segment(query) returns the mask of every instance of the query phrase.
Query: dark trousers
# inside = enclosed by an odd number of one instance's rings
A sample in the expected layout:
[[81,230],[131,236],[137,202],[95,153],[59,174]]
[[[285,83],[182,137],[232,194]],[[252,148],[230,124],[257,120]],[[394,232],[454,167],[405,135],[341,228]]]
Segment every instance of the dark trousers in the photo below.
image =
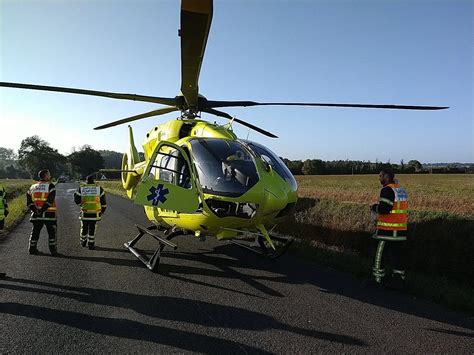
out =
[[397,275],[403,279],[405,278],[404,261],[405,241],[395,241],[379,240],[375,240],[376,246],[374,259],[373,274],[377,282],[381,282],[385,274],[385,264],[387,263],[392,269],[392,276]]
[[32,220],[33,228],[30,236],[29,243],[29,248],[35,249],[37,248],[37,244],[43,225],[45,225],[49,236],[48,241],[49,248],[55,250],[57,241],[56,231],[57,225],[56,221]]
[[85,242],[88,238],[88,243],[90,244],[94,244],[95,242],[95,236],[97,220],[81,220],[81,242]]

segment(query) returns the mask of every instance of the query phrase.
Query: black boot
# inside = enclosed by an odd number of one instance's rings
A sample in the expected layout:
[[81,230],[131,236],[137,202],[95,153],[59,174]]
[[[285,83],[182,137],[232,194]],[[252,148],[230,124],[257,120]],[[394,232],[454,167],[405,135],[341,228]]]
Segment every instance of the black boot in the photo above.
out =
[[57,256],[58,254],[57,249],[54,245],[54,247],[50,247],[50,252],[52,256]]
[[88,245],[89,250],[94,250],[95,248],[95,244],[96,243],[92,242],[93,243],[89,242]]
[[29,254],[34,255],[36,255],[38,252],[37,248],[32,246],[30,246],[29,249]]

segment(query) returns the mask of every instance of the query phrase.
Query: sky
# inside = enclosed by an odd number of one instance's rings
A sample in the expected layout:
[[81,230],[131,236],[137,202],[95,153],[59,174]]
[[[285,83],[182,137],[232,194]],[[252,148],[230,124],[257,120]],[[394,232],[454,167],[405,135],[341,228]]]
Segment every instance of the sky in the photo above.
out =
[[[294,0],[290,1],[214,0],[214,14],[199,83],[200,94],[214,100],[235,100],[394,104],[451,106],[447,111],[422,111],[295,107],[272,107],[230,108],[225,111],[276,134],[278,139],[268,138],[237,124],[232,127],[238,135],[264,144],[281,156],[293,159],[319,158],[325,160],[347,159],[396,162],[413,159],[425,162],[474,162],[473,57],[474,35],[474,1],[440,1]],[[148,95],[174,97],[179,91],[180,82],[179,1],[123,0],[0,0],[0,81],[26,83]],[[127,151],[128,137],[126,124],[97,132],[92,127],[158,108],[158,105],[60,93],[0,88],[0,146],[17,150],[23,138],[37,134],[65,155],[87,143],[98,149]],[[131,123],[139,150],[147,131],[156,125],[177,117],[175,113]],[[220,118],[203,114],[203,118],[224,123]]]

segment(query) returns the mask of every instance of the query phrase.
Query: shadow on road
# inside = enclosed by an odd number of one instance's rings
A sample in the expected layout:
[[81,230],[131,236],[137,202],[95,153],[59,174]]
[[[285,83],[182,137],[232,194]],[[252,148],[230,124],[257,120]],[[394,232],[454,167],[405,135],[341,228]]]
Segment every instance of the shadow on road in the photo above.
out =
[[218,349],[224,349],[230,352],[235,352],[239,350],[246,353],[250,352],[253,353],[257,352],[261,353],[270,354],[261,349],[239,343],[232,341],[199,334],[152,325],[142,323],[125,319],[107,318],[74,312],[22,304],[16,303],[4,303],[1,308],[0,313],[20,316],[47,321],[92,332],[94,333],[118,337],[152,342],[175,347],[181,349],[207,353],[214,352]]
[[[276,260],[268,260],[252,254],[230,244],[223,244],[211,249],[207,249],[195,252],[164,252],[162,261],[158,271],[161,276],[168,277],[188,283],[194,284],[259,298],[263,295],[273,297],[285,297],[275,289],[265,285],[266,281],[290,284],[311,284],[317,286],[321,292],[337,294],[363,302],[399,312],[444,323],[462,327],[474,330],[474,321],[465,317],[461,317],[457,314],[444,311],[441,307],[427,302],[413,301],[410,296],[372,286],[368,286],[363,282],[354,279],[350,276],[328,270],[287,257]],[[121,266],[144,267],[138,260],[103,257],[67,256],[62,257],[80,260],[98,262]],[[240,290],[221,285],[217,282],[198,280],[188,277],[196,275],[211,278],[216,278],[240,280],[258,291],[257,295]],[[167,263],[167,259],[173,259],[192,262],[175,264]],[[210,268],[194,266],[189,264],[200,264],[212,266]],[[261,271],[256,275],[255,270]]]
[[[257,256],[249,255],[246,251],[229,244],[218,246],[211,251],[199,253],[181,253],[171,252],[164,254],[165,258],[193,260],[219,268],[219,270],[211,270],[203,268],[166,264],[160,265],[160,274],[174,278],[181,277],[181,275],[204,275],[213,277],[234,278],[241,280],[270,296],[284,297],[277,291],[270,288],[257,281],[266,281],[279,282],[287,284],[311,284],[317,286],[323,292],[337,294],[380,307],[415,316],[470,329],[474,329],[474,321],[458,314],[445,311],[440,306],[427,302],[416,301],[407,295],[374,286],[367,286],[365,281],[359,281],[347,275],[318,267],[313,264],[307,263],[287,257],[274,261],[261,258]],[[246,269],[263,271],[263,275],[248,275],[243,271],[236,270]]]
[[[354,337],[292,326],[283,323],[268,315],[241,308],[188,299],[174,297],[141,295],[124,292],[81,287],[64,286],[41,281],[11,278],[8,283],[2,283],[2,288],[11,290],[37,293],[72,299],[82,302],[130,309],[138,313],[151,317],[194,324],[207,327],[249,330],[253,331],[278,330],[338,343],[362,346],[367,346],[365,342]],[[135,327],[150,327],[140,323],[122,320],[115,326],[116,320],[69,312],[10,303],[7,307],[2,306],[0,312],[42,319],[85,329],[91,324],[105,323],[98,328],[106,328],[109,335],[122,336],[128,336],[124,330],[131,326]],[[144,333],[147,338],[142,340],[155,341],[147,335],[150,331]],[[205,349],[191,348],[195,351],[205,351]],[[61,316],[55,313],[66,313]],[[157,342],[163,343],[158,337]],[[167,332],[177,332],[168,329]],[[209,340],[216,341],[213,337]],[[134,325],[126,325],[130,322]],[[162,332],[161,328],[156,332]]]

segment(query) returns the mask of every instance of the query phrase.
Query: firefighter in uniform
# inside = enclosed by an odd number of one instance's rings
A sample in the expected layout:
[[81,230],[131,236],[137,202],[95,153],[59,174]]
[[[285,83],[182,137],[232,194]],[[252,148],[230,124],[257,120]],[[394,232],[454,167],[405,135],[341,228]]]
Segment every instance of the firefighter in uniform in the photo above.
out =
[[31,212],[30,222],[33,222],[33,227],[29,241],[29,254],[37,254],[37,244],[43,224],[45,225],[49,236],[48,243],[51,255],[56,256],[57,254],[57,235],[56,237],[57,222],[56,205],[55,201],[56,191],[55,186],[51,181],[51,175],[49,170],[42,170],[37,174],[40,180],[31,186],[27,193],[27,204]]
[[84,248],[87,244],[90,250],[94,249],[95,243],[95,237],[97,226],[97,222],[100,221],[102,216],[106,209],[106,199],[104,189],[97,185],[94,180],[94,175],[87,176],[87,183],[79,188],[74,195],[74,200],[76,204],[80,205],[81,209],[80,214],[81,225],[80,242]]
[[[0,182],[0,230],[4,228],[5,220],[5,219],[9,212],[8,210],[8,206],[6,196],[6,192],[4,187]],[[2,272],[0,272],[0,278],[4,278],[6,277],[6,273]]]
[[373,275],[377,284],[382,284],[385,276],[384,260],[383,253],[392,262],[392,276],[390,280],[384,283],[387,287],[398,289],[404,288],[405,282],[405,271],[403,265],[403,250],[407,235],[408,208],[407,193],[405,189],[398,184],[394,179],[394,173],[392,169],[383,169],[379,175],[380,182],[383,186],[380,193],[379,203],[371,206],[371,211],[377,215],[376,232],[373,237],[378,242],[375,254],[373,270]]

